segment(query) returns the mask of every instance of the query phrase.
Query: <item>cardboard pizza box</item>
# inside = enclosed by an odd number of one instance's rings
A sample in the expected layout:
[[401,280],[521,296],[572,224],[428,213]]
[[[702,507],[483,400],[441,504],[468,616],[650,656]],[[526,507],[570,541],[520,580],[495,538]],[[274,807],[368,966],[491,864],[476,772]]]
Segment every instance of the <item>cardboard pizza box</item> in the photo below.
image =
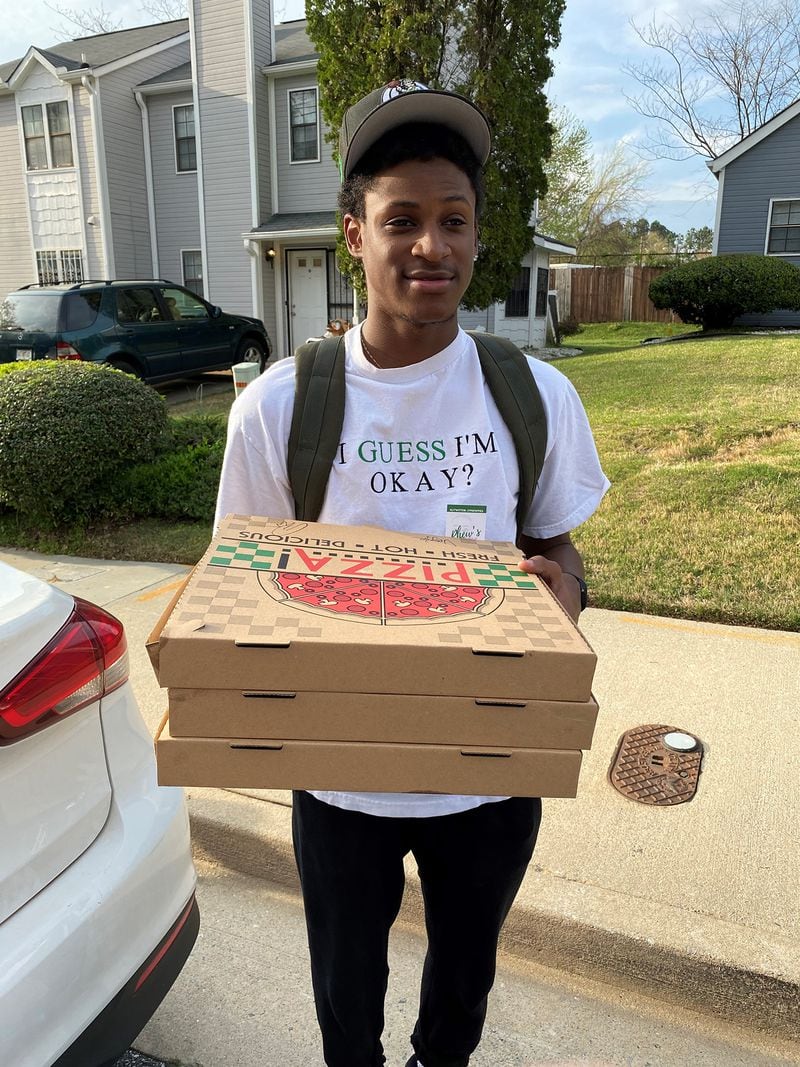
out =
[[227,516],[170,612],[164,615],[148,641],[148,649],[161,686],[177,689],[262,690],[504,698],[582,703],[590,700],[596,655],[544,583],[519,570],[520,551],[509,543],[470,541],[392,532],[375,527],[348,527],[244,516]]
[[159,785],[171,785],[236,788],[305,789],[392,792],[437,792],[469,795],[575,797],[581,762],[581,751],[518,749],[510,747],[426,745],[252,739],[172,737],[166,715],[155,738]]
[[167,696],[172,737],[232,737],[252,739],[275,737],[296,740],[320,740],[509,746],[545,749],[590,749],[598,708],[593,699],[580,703],[492,698],[412,696],[391,694],[327,693],[300,691],[170,689]]

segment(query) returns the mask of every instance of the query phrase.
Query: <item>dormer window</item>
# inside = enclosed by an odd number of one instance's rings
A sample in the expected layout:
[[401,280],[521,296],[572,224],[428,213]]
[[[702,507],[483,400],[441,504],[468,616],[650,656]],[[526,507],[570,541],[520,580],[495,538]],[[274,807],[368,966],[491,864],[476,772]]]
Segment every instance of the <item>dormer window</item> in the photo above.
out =
[[57,101],[44,104],[22,106],[21,111],[27,166],[27,170],[41,170],[73,167],[73,156],[68,105],[67,101]]

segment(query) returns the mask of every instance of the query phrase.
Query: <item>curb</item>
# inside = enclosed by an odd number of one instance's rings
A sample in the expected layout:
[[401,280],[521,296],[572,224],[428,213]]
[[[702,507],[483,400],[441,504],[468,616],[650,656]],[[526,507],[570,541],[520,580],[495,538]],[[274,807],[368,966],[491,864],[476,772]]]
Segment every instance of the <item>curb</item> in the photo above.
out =
[[[503,951],[528,962],[609,984],[723,1020],[741,1028],[792,1041],[800,1041],[800,984],[770,973],[657,943],[640,932],[627,931],[624,913],[613,930],[574,914],[586,898],[587,886],[573,887],[552,878],[555,898],[567,895],[559,911],[541,904],[516,903],[509,916],[500,941]],[[229,792],[222,802],[208,791],[193,791],[188,803],[195,859],[268,881],[299,896],[300,889],[291,842],[291,807],[287,804]],[[424,932],[424,913],[419,883],[413,867],[407,869],[407,884],[399,919],[416,929]],[[246,823],[254,813],[269,826],[260,832]],[[243,820],[230,820],[230,801],[245,816]],[[227,808],[222,819],[220,808]]]

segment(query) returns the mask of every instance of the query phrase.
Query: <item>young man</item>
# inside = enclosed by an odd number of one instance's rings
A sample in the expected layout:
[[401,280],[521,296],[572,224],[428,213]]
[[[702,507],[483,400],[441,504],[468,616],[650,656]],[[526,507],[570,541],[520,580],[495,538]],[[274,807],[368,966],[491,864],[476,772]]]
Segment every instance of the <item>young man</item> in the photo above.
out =
[[[449,535],[447,505],[482,505],[481,538],[515,541],[519,471],[513,442],[483,378],[474,342],[459,328],[456,314],[477,257],[482,167],[489,153],[489,129],[483,114],[466,99],[402,81],[371,93],[347,112],[339,141],[343,180],[340,202],[348,250],[364,264],[368,295],[367,320],[346,334],[346,408],[341,442],[319,521],[346,524],[371,524],[409,532]],[[437,795],[300,792],[294,793],[293,830],[308,927],[313,987],[328,1067],[378,1067],[385,1062],[382,1045],[389,931],[400,907],[404,881],[403,858],[410,850],[417,861],[424,896],[429,947],[424,964],[419,1011],[407,1067],[465,1067],[480,1038],[494,974],[498,935],[530,860],[541,817],[540,799]],[[547,415],[548,440],[541,478],[519,540],[523,569],[541,575],[575,620],[585,591],[582,563],[568,532],[593,513],[607,488],[583,409],[569,381],[548,364],[529,359]],[[286,359],[249,386],[232,409],[217,512],[294,517],[286,460],[294,391],[294,362]]]

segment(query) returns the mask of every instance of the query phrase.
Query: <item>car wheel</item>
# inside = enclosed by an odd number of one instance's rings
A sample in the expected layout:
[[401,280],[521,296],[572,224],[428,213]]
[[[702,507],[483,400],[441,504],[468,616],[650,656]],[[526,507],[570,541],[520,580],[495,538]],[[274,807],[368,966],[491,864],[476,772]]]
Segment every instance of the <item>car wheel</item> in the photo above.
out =
[[240,343],[237,349],[236,358],[236,362],[259,363],[260,372],[263,372],[266,367],[268,355],[263,343],[256,339],[252,338],[245,338]]
[[124,361],[115,360],[108,363],[113,368],[141,379],[141,374],[134,366],[129,363]]

